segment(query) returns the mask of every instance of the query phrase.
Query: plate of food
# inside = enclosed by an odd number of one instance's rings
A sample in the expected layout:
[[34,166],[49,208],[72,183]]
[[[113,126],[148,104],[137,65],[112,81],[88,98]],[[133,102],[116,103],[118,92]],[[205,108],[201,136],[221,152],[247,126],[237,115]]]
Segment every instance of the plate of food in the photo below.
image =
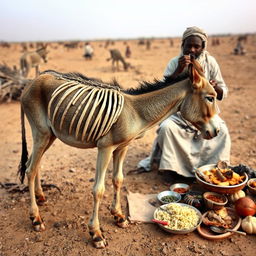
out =
[[[238,230],[241,224],[241,219],[237,214],[234,208],[224,207],[222,209],[216,210],[212,210],[205,212],[202,216],[202,222],[198,227],[197,229],[200,235],[208,239],[215,240],[226,238],[232,235],[234,231]],[[215,232],[211,229],[212,226],[225,229],[230,229],[231,231],[230,232],[226,232],[222,234],[219,234]]]
[[186,234],[194,231],[201,223],[202,219],[202,215],[200,211],[194,207],[190,205],[182,203],[170,203],[161,206],[156,209],[154,213],[154,222],[157,222],[160,227],[161,228],[166,231],[170,233],[177,234]]
[[197,182],[201,185],[206,189],[210,191],[219,193],[224,194],[231,194],[236,192],[242,189],[246,186],[248,180],[248,176],[245,172],[242,176],[234,171],[233,171],[232,167],[224,164],[222,163],[225,163],[220,161],[216,164],[211,164],[199,167],[200,168],[195,169],[195,176],[197,180]]

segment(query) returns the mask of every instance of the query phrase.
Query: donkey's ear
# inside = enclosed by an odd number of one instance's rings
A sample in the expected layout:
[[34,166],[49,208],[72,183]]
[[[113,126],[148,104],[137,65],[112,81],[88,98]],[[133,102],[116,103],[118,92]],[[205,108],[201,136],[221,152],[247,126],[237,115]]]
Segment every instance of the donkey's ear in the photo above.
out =
[[196,69],[195,70],[194,64],[190,63],[188,67],[189,77],[193,86],[195,89],[200,88],[202,84],[201,81],[202,80],[200,75]]

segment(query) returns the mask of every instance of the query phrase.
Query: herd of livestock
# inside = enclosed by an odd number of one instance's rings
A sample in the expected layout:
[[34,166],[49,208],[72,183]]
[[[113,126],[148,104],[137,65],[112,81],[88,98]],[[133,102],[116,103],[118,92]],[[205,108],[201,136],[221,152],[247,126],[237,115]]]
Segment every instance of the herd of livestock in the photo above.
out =
[[[11,67],[4,63],[0,64],[0,102],[4,102],[19,99],[22,90],[28,81],[28,76],[35,72],[33,75],[38,76],[39,72],[39,67],[42,62],[47,62],[47,56],[50,51],[62,48],[68,51],[80,48],[81,50],[81,56],[86,44],[87,46],[91,42],[77,41],[63,41],[58,42],[30,42],[14,43],[14,48],[21,52],[20,56],[19,65]],[[133,66],[126,60],[131,57],[132,51],[127,41],[123,41],[126,48],[123,53],[115,47],[115,41],[111,40],[107,40],[101,43],[100,45],[109,51],[109,57],[105,61],[111,61],[112,69],[114,71],[120,71],[119,63],[123,64],[121,69],[126,71]],[[237,36],[237,44],[234,50],[234,54],[245,54],[245,49],[243,46],[247,40],[247,36]],[[154,41],[153,39],[138,39],[137,42],[138,46],[143,47],[147,50],[151,50],[151,46]],[[211,46],[217,46],[221,44],[221,39],[217,37],[211,37]],[[0,41],[0,49],[13,47],[11,43]],[[171,37],[169,40],[169,46],[174,48],[174,41]],[[93,57],[93,52],[90,58],[91,60]]]

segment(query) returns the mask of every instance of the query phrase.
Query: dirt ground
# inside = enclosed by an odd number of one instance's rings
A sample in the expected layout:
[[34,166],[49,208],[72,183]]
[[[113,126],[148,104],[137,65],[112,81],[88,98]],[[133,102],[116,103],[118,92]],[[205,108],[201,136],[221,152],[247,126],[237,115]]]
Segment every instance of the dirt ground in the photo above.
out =
[[[56,185],[61,191],[53,187],[46,190],[47,202],[40,210],[46,224],[46,231],[38,234],[32,230],[28,212],[29,208],[29,197],[28,192],[20,193],[9,193],[6,189],[0,188],[0,235],[0,256],[27,255],[37,256],[42,255],[54,256],[59,255],[75,256],[80,255],[127,255],[131,256],[140,255],[225,255],[236,255],[251,256],[256,254],[256,236],[249,235],[245,236],[235,235],[223,240],[217,241],[207,240],[199,235],[196,231],[186,235],[174,235],[164,232],[155,224],[132,224],[126,229],[121,229],[114,225],[112,217],[109,212],[112,197],[111,164],[106,177],[106,190],[100,210],[100,221],[109,245],[105,249],[99,250],[93,248],[89,234],[87,224],[91,215],[93,200],[92,191],[97,149],[82,150],[68,146],[57,140],[44,156],[42,163],[42,177],[44,183]],[[220,37],[220,46],[212,46],[210,39],[208,49],[211,54],[215,56],[221,68],[223,76],[229,88],[229,97],[219,104],[222,118],[226,121],[230,131],[232,141],[231,164],[236,165],[242,163],[256,169],[256,110],[255,106],[256,92],[255,88],[256,82],[256,36],[251,35],[245,45],[247,52],[246,56],[236,56],[231,54],[236,42],[236,37]],[[83,60],[83,48],[72,49],[68,50],[56,43],[52,43],[49,48],[49,60],[47,64],[42,64],[40,70],[52,69],[62,72],[80,72],[90,77],[99,78],[106,82],[111,81],[114,77],[125,88],[138,86],[138,82],[143,80],[151,81],[155,78],[161,78],[166,65],[170,58],[178,54],[180,39],[176,38],[172,48],[168,39],[156,39],[152,41],[151,49],[147,50],[145,45],[138,45],[138,40],[127,41],[131,48],[132,54],[128,60],[133,68],[125,72],[120,64],[120,72],[112,72],[111,63],[106,61],[109,56],[108,49],[104,48],[105,42],[91,42],[95,50],[95,55],[91,61]],[[9,182],[20,183],[16,175],[21,153],[21,135],[19,102],[12,102],[0,104],[0,182],[4,183]],[[122,205],[125,213],[128,213],[126,196],[127,190],[145,194],[156,193],[168,189],[161,181],[161,176],[155,172],[127,175],[127,173],[135,168],[138,161],[149,154],[155,134],[155,128],[146,133],[145,137],[131,143],[124,165],[125,178],[122,197]],[[19,66],[19,58],[21,54],[21,48],[19,44],[12,44],[10,48],[0,48],[0,60],[11,66]],[[126,46],[124,41],[117,41],[108,48],[119,48],[123,54]],[[31,151],[31,134],[27,124],[28,147]],[[30,70],[30,77],[34,77],[34,70]]]

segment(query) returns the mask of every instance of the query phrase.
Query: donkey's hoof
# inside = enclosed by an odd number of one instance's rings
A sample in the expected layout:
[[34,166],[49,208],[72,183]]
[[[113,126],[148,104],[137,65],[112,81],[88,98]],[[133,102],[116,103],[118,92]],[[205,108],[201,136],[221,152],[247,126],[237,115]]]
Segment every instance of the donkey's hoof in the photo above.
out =
[[40,223],[42,224],[33,224],[33,227],[35,231],[40,232],[45,230],[46,229],[44,223]]
[[32,217],[30,218],[32,221],[33,229],[38,232],[43,231],[45,230],[45,226],[43,220],[39,217]]
[[116,223],[118,227],[125,228],[127,228],[129,226],[129,222],[126,220],[121,220],[123,221],[119,222]]
[[102,249],[106,247],[107,245],[107,243],[105,239],[100,237],[96,237],[98,238],[93,239],[93,243],[94,247],[98,249]]

